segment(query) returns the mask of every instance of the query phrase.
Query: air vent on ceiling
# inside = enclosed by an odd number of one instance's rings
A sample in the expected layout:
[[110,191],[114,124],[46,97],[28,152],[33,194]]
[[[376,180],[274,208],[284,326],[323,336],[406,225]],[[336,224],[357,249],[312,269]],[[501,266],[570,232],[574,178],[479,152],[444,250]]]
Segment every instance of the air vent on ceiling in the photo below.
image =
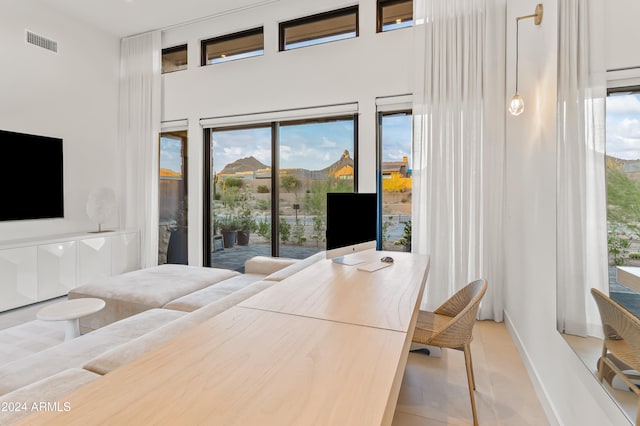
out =
[[55,41],[39,35],[32,32],[28,30],[24,30],[26,31],[26,42],[35,46],[43,48],[52,52],[57,53],[58,51],[58,43]]

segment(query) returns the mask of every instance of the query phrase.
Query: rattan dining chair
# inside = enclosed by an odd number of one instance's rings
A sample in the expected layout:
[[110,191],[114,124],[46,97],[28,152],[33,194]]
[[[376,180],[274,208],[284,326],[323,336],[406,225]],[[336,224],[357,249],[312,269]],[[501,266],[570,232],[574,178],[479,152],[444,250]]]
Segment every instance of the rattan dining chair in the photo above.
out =
[[[591,291],[600,312],[604,335],[602,353],[598,363],[598,379],[602,382],[605,378],[611,385],[614,374],[624,381],[631,391],[640,397],[640,389],[623,370],[640,371],[640,319],[632,314],[620,304],[593,287]],[[640,400],[639,398],[636,425],[640,425]],[[637,378],[637,374],[631,377]]]
[[470,348],[470,344],[472,337],[472,332],[481,300],[487,290],[487,282],[483,278],[470,283],[456,293],[434,311],[420,311],[413,337],[412,342],[444,348],[460,350],[464,353],[474,425],[478,424],[474,395],[475,383]]

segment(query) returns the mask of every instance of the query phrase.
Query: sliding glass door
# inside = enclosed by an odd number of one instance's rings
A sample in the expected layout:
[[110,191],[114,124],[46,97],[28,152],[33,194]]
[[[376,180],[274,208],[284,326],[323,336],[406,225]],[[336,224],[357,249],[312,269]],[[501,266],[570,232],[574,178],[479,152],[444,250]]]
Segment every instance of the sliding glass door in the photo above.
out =
[[271,203],[272,181],[272,147],[271,126],[263,126],[211,129],[209,154],[210,164],[209,176],[210,182],[209,198],[211,206],[209,220],[210,256],[211,266],[236,270],[242,268],[245,259],[257,255],[271,256]]
[[256,255],[304,258],[325,248],[326,193],[330,191],[354,191],[356,186],[355,177],[356,117],[350,116],[326,119],[280,122],[249,126],[215,128],[207,130],[205,136],[205,147],[207,171],[207,224],[206,259],[210,266],[243,271],[245,260]]

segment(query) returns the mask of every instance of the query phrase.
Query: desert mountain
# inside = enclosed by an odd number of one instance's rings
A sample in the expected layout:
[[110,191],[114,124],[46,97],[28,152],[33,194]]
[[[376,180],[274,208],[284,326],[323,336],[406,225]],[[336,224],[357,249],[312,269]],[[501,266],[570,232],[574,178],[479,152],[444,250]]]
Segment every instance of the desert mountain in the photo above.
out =
[[[329,166],[323,169],[315,171],[311,171],[299,169],[290,169],[289,173],[298,174],[303,173],[306,177],[313,176],[317,176],[314,178],[320,178],[328,176],[333,176],[337,171],[342,169],[346,166],[354,167],[354,161],[347,150],[345,150],[340,158],[335,162]],[[226,165],[219,174],[226,175],[232,175],[237,173],[250,172],[255,172],[269,167],[252,156],[240,159]]]
[[235,161],[226,165],[220,173],[227,175],[232,175],[236,173],[246,172],[251,171],[255,171],[269,167],[262,163],[254,157],[250,156]]
[[354,167],[354,160],[351,158],[348,150],[345,150],[342,155],[340,159],[331,165],[324,169],[320,170],[323,173],[328,176],[332,176],[339,170],[345,167],[345,166],[349,166]]

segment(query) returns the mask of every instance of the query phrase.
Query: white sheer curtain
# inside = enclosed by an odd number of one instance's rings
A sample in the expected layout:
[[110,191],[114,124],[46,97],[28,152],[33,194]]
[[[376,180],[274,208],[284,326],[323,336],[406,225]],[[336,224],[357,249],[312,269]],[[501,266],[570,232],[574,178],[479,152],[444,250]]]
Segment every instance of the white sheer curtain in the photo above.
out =
[[489,287],[479,314],[481,318],[502,321],[503,310],[502,293],[503,266],[502,241],[505,100],[504,54],[505,0],[426,0],[416,3],[417,82],[414,97],[414,134],[413,251],[431,255],[431,269],[423,304],[423,309],[432,309],[472,280],[482,277],[488,279]]
[[608,294],[605,164],[605,113],[606,79],[602,56],[602,37],[593,26],[597,21],[596,16],[603,17],[600,2],[584,0],[565,0],[558,2],[559,32],[558,47],[558,85],[557,236],[558,326],[560,331],[577,335],[599,335],[600,319],[589,289],[595,287]]
[[161,50],[161,35],[159,30],[121,40],[120,98],[119,103],[119,159],[121,163],[119,188],[121,196],[120,211],[120,227],[138,229],[141,233],[141,262],[143,267],[156,265],[158,256],[158,165],[159,159],[158,138],[160,126],[161,91],[160,82]]

